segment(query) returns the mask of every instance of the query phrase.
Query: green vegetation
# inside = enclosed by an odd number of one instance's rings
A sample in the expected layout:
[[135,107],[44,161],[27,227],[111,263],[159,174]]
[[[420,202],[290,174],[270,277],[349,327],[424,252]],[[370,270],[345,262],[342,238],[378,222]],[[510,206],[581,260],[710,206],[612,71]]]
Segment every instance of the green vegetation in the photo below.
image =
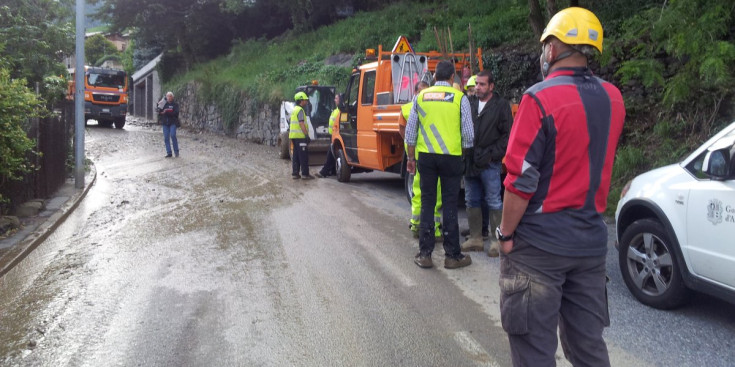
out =
[[105,25],[100,25],[102,26],[91,27],[86,29],[87,34],[88,33],[99,32],[106,32],[109,30],[109,26]]
[[[646,170],[675,162],[680,160],[735,117],[735,108],[732,103],[735,92],[735,26],[735,3],[721,0],[672,0],[667,3],[640,7],[640,11],[618,18],[619,32],[608,38],[611,51],[603,55],[603,63],[615,58],[618,62],[616,74],[620,85],[630,87],[624,90],[628,117],[623,142],[616,157],[613,188],[617,193],[629,179]],[[611,195],[611,205],[617,201],[619,195]]]
[[86,64],[97,66],[101,65],[106,60],[112,58],[116,58],[119,62],[120,58],[120,54],[115,45],[101,34],[97,34],[86,38],[84,47],[85,47]]
[[74,50],[74,26],[69,20],[73,15],[73,0],[3,0],[0,10],[0,46],[0,58],[4,58],[7,62],[7,68],[12,79],[25,79],[29,85],[33,85],[37,82],[41,82],[47,75],[63,75],[67,72],[65,66],[61,62],[62,57],[72,54]]
[[[401,2],[386,7],[379,11],[358,13],[348,19],[318,29],[312,32],[290,32],[280,38],[272,40],[261,39],[239,42],[233,46],[229,54],[206,63],[197,65],[188,73],[180,75],[169,81],[165,89],[180,90],[184,84],[194,80],[202,85],[203,99],[209,101],[216,101],[216,96],[205,94],[231,88],[244,92],[247,96],[261,103],[276,104],[285,99],[290,99],[295,87],[316,79],[322,84],[337,85],[341,90],[349,76],[351,67],[324,65],[328,57],[339,54],[353,55],[353,67],[366,48],[376,48],[380,43],[386,48],[392,47],[399,35],[407,35],[417,51],[437,50],[433,27],[445,30],[449,27],[452,31],[452,43],[455,51],[468,51],[468,25],[472,24],[474,41],[477,46],[485,48],[526,39],[531,35],[526,23],[524,6],[497,1],[492,2],[473,0],[462,4],[436,5],[432,3]],[[483,16],[479,10],[494,6],[497,10],[489,16]],[[396,14],[414,14],[401,21],[396,21]]]
[[[35,168],[27,161],[28,154],[32,153],[36,143],[29,139],[24,129],[24,125],[28,123],[28,118],[38,116],[42,104],[27,86],[25,80],[19,79],[11,79],[9,70],[3,65],[7,64],[0,57],[0,112],[0,161],[0,185],[9,180],[18,180],[26,173]],[[4,203],[4,198],[0,192],[0,203]]]

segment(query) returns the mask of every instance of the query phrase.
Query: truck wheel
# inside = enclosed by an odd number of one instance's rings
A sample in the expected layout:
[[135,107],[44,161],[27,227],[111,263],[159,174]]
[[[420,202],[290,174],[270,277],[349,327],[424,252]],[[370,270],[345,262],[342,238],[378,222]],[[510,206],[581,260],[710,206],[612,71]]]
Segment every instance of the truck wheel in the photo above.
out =
[[658,309],[671,309],[682,305],[687,299],[690,292],[685,286],[680,271],[681,261],[677,256],[669,236],[660,223],[651,219],[642,219],[631,224],[625,231],[621,240],[619,252],[619,265],[624,282],[632,294],[642,303]]
[[407,172],[405,173],[404,182],[404,186],[407,199],[410,204],[414,194],[413,189],[414,175]]
[[114,122],[114,124],[117,129],[122,129],[125,125],[125,121],[126,123],[125,117],[121,117],[123,118],[117,118]]
[[345,154],[343,149],[338,148],[337,152],[336,161],[336,165],[337,177],[339,182],[349,182],[351,174],[351,168],[347,163]]
[[290,139],[288,138],[288,134],[281,133],[279,139],[279,158],[284,159],[289,159],[290,157]]

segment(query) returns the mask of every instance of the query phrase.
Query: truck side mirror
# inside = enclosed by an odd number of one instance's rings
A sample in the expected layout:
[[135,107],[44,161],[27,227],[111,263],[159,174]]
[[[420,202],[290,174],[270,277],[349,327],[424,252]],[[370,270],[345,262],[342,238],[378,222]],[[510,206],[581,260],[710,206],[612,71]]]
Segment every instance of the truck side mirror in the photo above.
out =
[[710,151],[706,154],[704,162],[705,172],[711,179],[719,181],[725,180],[730,176],[731,172],[729,172],[730,168],[729,148],[724,148],[718,150]]

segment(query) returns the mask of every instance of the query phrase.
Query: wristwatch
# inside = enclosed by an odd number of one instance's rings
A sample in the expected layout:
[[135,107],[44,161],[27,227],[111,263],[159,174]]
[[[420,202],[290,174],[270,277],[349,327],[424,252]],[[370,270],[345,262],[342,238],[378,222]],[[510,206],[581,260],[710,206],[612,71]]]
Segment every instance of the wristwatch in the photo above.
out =
[[509,235],[505,236],[501,231],[500,227],[498,226],[496,229],[496,235],[497,239],[501,242],[506,242],[511,240],[512,238],[513,240],[513,233],[512,233]]

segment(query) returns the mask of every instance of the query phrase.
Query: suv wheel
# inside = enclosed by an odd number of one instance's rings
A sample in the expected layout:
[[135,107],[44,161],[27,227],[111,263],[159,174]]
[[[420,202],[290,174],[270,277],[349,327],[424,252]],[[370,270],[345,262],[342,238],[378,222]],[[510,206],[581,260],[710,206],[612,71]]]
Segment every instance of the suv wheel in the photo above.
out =
[[688,299],[689,291],[683,283],[679,266],[681,262],[673,248],[673,243],[661,224],[657,221],[650,219],[643,219],[632,223],[624,232],[619,251],[619,266],[626,285],[633,295],[642,303],[658,309],[670,309],[680,306]]

